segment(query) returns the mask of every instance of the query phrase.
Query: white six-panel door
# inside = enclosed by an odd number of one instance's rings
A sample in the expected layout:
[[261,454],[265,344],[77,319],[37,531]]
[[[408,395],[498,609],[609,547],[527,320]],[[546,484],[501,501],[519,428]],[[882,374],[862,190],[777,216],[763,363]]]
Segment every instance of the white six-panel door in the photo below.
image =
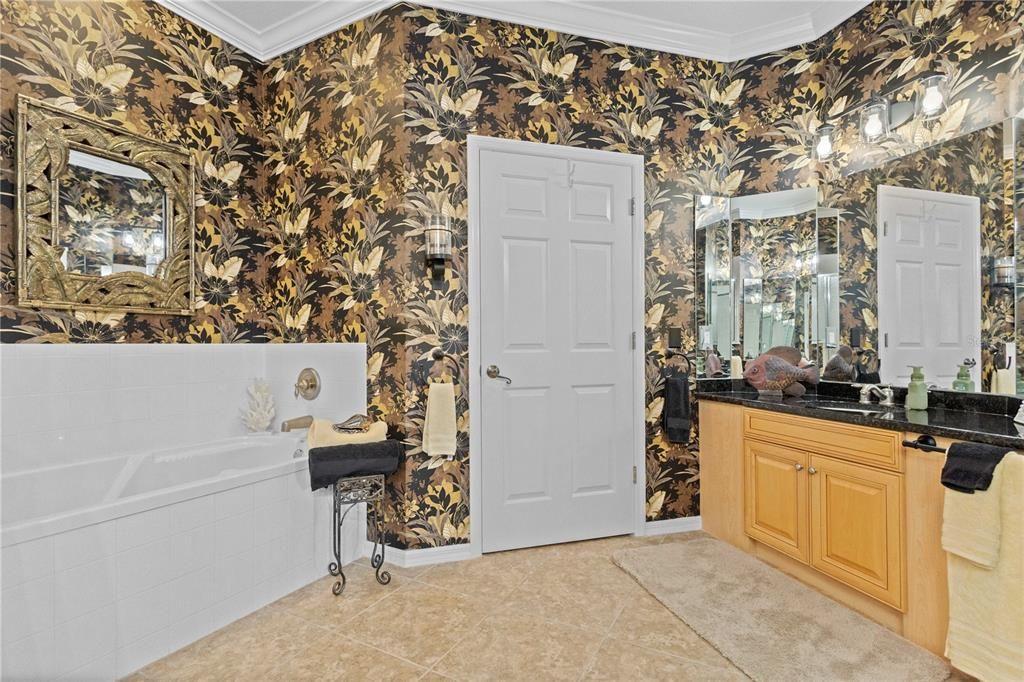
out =
[[634,429],[640,428],[634,412],[632,225],[629,202],[637,190],[633,185],[633,157],[596,152],[590,162],[585,151],[519,142],[512,150],[480,148],[476,199],[479,203],[479,356],[473,360],[484,369],[494,365],[501,377],[480,376],[483,552],[628,533],[634,531]]
[[926,381],[944,388],[950,388],[958,366],[966,357],[979,361],[972,373],[980,391],[980,309],[980,202],[978,197],[879,185],[877,197],[878,219],[878,299],[881,371],[882,381],[906,386],[910,375],[909,365],[923,365]]

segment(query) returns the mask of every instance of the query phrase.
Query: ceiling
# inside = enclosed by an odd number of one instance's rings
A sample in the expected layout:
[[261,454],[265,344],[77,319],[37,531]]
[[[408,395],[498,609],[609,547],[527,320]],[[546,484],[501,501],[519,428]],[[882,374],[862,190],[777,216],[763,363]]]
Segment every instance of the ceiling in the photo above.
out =
[[[518,0],[422,0],[421,4],[667,52],[726,61],[733,61],[793,46],[820,36],[868,4],[868,0]],[[394,0],[157,0],[170,9],[264,61],[394,4]]]

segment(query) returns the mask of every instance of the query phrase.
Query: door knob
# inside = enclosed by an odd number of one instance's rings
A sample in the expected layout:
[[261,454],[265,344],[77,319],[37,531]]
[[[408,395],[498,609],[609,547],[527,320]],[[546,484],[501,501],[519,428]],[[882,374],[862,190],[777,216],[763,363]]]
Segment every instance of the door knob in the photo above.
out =
[[804,468],[802,464],[797,463],[794,467],[796,471],[800,471]]
[[501,379],[505,381],[508,386],[512,383],[511,379],[507,377],[500,374],[500,368],[495,365],[489,365],[486,370],[486,374],[489,378],[496,379]]
[[812,475],[816,474],[818,472],[817,471],[814,467],[810,467],[808,470],[808,473]]

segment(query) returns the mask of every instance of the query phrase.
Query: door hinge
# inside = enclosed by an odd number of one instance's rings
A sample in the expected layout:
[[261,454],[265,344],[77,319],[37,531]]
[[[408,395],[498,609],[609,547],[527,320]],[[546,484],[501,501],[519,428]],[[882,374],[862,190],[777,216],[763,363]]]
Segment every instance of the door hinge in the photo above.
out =
[[629,213],[630,217],[635,215],[636,206],[636,202],[635,198],[630,198],[629,207]]
[[889,344],[888,336],[888,332],[883,334],[883,339],[884,347],[888,348]]
[[637,484],[637,475],[638,477],[637,467],[634,465],[632,468],[632,476],[633,484]]
[[637,333],[635,332],[631,332],[630,339],[630,346],[633,351],[637,348]]
[[887,221],[883,221],[883,237],[886,237],[888,232],[888,225]]

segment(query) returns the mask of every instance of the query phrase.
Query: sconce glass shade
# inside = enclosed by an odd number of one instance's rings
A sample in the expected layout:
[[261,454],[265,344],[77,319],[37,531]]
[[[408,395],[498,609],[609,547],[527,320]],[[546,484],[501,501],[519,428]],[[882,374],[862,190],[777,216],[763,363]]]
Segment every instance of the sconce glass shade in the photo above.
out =
[[825,125],[819,127],[816,133],[817,137],[817,141],[815,147],[815,153],[818,160],[827,160],[833,155],[833,137],[835,130],[834,126]]
[[948,85],[946,75],[936,75],[920,80],[922,90],[917,99],[917,115],[920,120],[926,121],[936,119],[944,113],[948,104]]
[[887,137],[889,133],[889,102],[884,100],[871,103],[863,107],[860,118],[860,126],[862,139],[868,143],[877,142]]
[[445,261],[450,260],[452,253],[452,231],[450,225],[450,216],[435,214],[430,217],[429,224],[425,231],[426,243],[426,256],[428,261]]

